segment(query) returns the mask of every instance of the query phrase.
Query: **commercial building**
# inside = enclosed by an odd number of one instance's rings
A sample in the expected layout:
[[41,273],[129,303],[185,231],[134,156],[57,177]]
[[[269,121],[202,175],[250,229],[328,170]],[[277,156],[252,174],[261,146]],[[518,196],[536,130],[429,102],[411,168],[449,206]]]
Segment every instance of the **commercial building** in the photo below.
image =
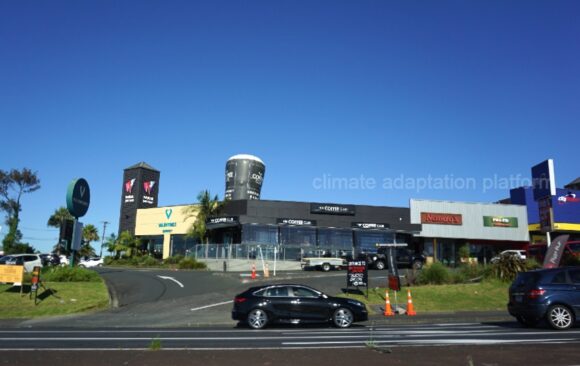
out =
[[471,257],[476,258],[479,263],[486,263],[496,254],[507,249],[525,249],[529,242],[527,207],[522,205],[500,204],[472,203],[411,199],[410,204],[411,224],[421,225],[421,231],[414,236],[419,239],[420,245],[430,261],[436,260],[448,265],[455,266],[459,261],[459,248],[465,245],[469,246]]

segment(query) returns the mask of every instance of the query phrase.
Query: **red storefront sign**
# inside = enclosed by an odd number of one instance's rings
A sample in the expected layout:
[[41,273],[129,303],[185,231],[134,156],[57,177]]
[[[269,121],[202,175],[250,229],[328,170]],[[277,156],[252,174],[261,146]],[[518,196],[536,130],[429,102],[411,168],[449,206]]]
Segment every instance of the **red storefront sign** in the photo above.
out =
[[451,225],[462,225],[462,214],[457,214],[439,213],[421,212],[421,224],[430,224]]

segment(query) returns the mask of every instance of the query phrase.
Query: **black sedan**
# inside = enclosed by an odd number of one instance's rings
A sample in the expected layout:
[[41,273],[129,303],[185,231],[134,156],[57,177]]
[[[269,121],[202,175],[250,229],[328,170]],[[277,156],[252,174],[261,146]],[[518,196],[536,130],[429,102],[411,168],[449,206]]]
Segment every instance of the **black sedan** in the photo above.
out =
[[281,284],[253,287],[235,296],[231,319],[247,323],[251,328],[260,329],[272,322],[295,324],[331,322],[337,327],[344,328],[350,327],[353,322],[364,321],[368,319],[368,313],[365,304],[356,300],[329,296],[315,289],[299,284]]

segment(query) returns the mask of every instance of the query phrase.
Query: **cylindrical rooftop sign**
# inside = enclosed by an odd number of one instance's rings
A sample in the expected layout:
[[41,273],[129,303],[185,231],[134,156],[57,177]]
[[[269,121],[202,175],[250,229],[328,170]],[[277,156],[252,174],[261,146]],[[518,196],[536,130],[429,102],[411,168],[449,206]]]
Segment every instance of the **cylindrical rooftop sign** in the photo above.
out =
[[261,159],[251,155],[241,154],[230,157],[226,164],[226,179],[225,200],[240,200],[247,199],[256,200],[260,199],[261,189],[265,173],[265,165]]

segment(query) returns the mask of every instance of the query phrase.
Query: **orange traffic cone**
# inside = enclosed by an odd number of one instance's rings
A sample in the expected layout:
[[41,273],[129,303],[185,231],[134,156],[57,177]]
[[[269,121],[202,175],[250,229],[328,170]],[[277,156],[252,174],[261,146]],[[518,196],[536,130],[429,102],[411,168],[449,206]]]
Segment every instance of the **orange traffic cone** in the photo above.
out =
[[252,279],[256,279],[256,269],[255,264],[252,264],[251,280]]
[[415,311],[414,310],[411,293],[410,289],[408,289],[408,297],[407,306],[407,310],[406,314],[409,316],[413,316],[417,315]]
[[395,315],[391,307],[389,295],[389,291],[387,289],[386,293],[385,302],[384,316],[393,316]]

